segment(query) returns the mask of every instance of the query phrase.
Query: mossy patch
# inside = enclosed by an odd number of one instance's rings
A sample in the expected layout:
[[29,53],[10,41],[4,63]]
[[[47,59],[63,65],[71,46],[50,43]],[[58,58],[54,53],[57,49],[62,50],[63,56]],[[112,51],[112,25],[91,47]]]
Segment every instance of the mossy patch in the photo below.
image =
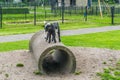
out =
[[36,75],[42,75],[42,72],[38,70],[35,70],[33,73]]
[[24,67],[24,64],[20,63],[16,64],[16,67]]

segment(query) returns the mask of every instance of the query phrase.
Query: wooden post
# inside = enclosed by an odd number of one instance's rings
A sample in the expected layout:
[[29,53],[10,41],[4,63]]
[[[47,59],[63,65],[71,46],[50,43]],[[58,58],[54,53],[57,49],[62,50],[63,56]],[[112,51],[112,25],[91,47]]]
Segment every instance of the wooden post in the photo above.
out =
[[105,4],[107,11],[108,9],[108,13],[110,13],[110,8],[107,2],[106,4],[104,0],[101,1]]
[[103,18],[102,11],[101,7],[100,0],[98,0],[99,7],[100,11],[100,15],[102,19]]

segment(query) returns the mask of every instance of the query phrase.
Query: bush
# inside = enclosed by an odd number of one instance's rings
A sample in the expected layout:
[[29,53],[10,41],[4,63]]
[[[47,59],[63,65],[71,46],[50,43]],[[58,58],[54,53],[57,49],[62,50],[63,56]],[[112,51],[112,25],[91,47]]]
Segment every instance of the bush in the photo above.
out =
[[29,9],[27,8],[3,8],[2,11],[3,14],[28,14],[29,13]]

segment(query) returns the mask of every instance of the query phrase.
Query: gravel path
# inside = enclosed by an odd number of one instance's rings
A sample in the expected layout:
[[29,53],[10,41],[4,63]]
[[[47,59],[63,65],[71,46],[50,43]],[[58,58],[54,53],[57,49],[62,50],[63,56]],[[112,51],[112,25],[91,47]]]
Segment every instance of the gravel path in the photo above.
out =
[[[42,75],[35,75],[33,72],[36,70],[38,70],[37,67],[36,61],[35,60],[31,53],[30,53],[26,50],[22,50],[6,52],[1,52],[0,55],[0,80],[100,80],[98,76],[96,76],[96,72],[101,72],[103,69],[104,68],[108,66],[114,66],[117,61],[119,60],[120,56],[120,51],[113,50],[107,49],[90,48],[74,47],[69,47],[73,52],[76,58],[77,66],[77,67],[76,71],[80,71],[82,73],[79,75],[70,74],[62,75],[48,75],[50,76]],[[16,67],[16,63],[17,64],[19,63],[23,63],[24,65],[24,67]],[[106,64],[103,64],[103,62],[106,62]],[[8,74],[8,77],[5,75]]]
[[[61,31],[61,35],[63,36],[64,34],[64,36],[71,35],[86,34],[91,33],[102,32],[116,30],[120,30],[120,26],[108,26],[106,27],[92,28],[79,29],[75,30],[67,30]],[[0,36],[0,42],[10,42],[22,40],[29,40],[34,33],[30,33],[32,34],[24,34],[14,35],[4,36]]]

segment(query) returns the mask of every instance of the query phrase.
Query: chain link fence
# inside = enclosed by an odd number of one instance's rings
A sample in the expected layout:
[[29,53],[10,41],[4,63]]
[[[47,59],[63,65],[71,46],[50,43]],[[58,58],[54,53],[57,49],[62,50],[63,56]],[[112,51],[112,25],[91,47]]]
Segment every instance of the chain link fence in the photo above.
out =
[[[19,4],[8,3],[0,4],[2,7],[0,9],[0,26],[2,29],[2,22],[7,25],[18,24],[25,24],[25,25],[29,24],[34,25],[38,25],[44,22],[45,21],[52,21],[69,22],[77,22],[75,23],[82,22],[86,22],[102,24],[120,24],[120,6],[115,6],[113,11],[114,11],[112,16],[111,5],[111,7],[101,6],[102,10],[102,16],[100,16],[100,13],[99,6],[93,6],[89,8],[88,8],[85,6],[64,6],[66,5],[61,6],[65,3],[58,3],[54,5],[47,2],[48,3],[41,2],[35,3],[37,2],[31,2],[27,3],[23,3]],[[17,10],[18,13],[9,13],[9,10],[11,10],[11,8],[14,9],[16,8]],[[6,14],[1,11],[5,9],[8,8],[8,13]],[[18,11],[21,9],[17,9],[18,8],[22,8],[21,13]],[[26,8],[27,9],[22,9],[24,8]],[[25,11],[28,10],[28,12]],[[61,4],[62,5],[58,5],[60,4]],[[114,20],[113,22],[111,21]],[[7,5],[8,4],[10,5]]]
[[0,28],[2,28],[2,7],[0,5]]

